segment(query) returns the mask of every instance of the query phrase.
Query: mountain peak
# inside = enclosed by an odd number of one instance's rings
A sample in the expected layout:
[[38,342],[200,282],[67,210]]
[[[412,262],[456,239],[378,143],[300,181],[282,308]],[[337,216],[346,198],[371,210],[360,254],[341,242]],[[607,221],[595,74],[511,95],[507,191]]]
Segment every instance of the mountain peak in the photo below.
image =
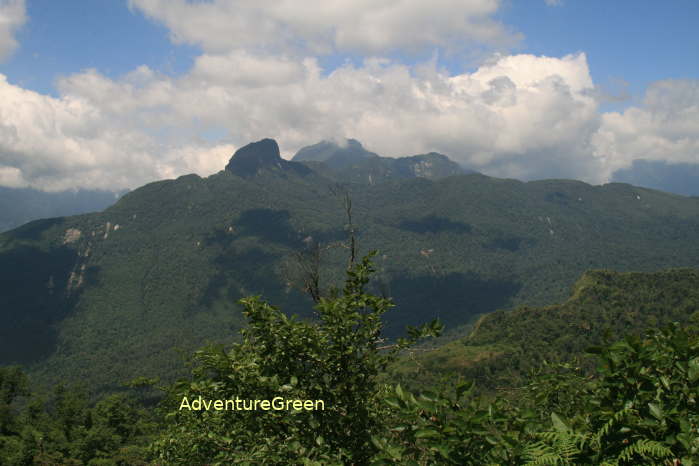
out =
[[228,171],[242,177],[250,177],[255,175],[264,169],[281,170],[291,170],[303,175],[311,171],[308,168],[300,164],[287,161],[281,158],[278,144],[274,139],[266,138],[259,141],[248,144],[236,151],[225,168]]
[[339,144],[335,142],[325,140],[313,145],[304,147],[299,150],[291,160],[300,162],[305,161],[322,162],[333,169],[341,169],[367,159],[379,157],[377,154],[366,150],[358,140],[354,139],[346,139],[345,144]]

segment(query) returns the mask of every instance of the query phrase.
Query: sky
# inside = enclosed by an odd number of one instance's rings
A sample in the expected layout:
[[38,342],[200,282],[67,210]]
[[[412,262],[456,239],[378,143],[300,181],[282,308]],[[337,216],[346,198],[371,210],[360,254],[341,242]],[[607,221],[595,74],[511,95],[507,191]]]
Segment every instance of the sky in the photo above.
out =
[[220,171],[237,148],[268,136],[277,140],[286,159],[302,147],[323,140],[358,139],[369,150],[391,158],[437,151],[472,169],[493,176],[522,179],[569,178],[596,184],[621,181],[699,196],[699,191],[699,120],[699,3],[695,0],[430,0],[326,0],[322,2],[267,0],[0,0],[0,186],[37,188],[48,191],[72,189],[132,189],[152,181],[193,173],[206,176]]

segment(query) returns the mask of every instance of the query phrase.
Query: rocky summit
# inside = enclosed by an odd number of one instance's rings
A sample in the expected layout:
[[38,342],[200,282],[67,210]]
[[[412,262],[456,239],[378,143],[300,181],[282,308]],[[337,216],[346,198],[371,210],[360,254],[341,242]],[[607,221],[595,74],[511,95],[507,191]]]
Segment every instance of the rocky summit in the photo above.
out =
[[367,159],[378,159],[379,155],[373,152],[367,151],[360,142],[354,139],[347,139],[345,144],[341,145],[331,141],[322,141],[316,144],[300,149],[292,159],[293,161],[302,162],[323,162],[330,168],[334,170],[343,169],[362,162]]
[[234,174],[245,178],[253,176],[264,170],[269,170],[290,171],[302,175],[310,173],[310,169],[299,163],[287,161],[281,158],[278,144],[275,140],[267,138],[256,142],[251,143],[237,150],[226,166],[226,170]]

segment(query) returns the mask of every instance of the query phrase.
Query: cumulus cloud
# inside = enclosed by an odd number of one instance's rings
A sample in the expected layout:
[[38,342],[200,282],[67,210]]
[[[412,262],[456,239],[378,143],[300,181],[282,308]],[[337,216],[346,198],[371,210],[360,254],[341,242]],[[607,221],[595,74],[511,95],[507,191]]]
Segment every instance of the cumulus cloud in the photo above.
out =
[[[159,89],[155,85],[139,91],[129,82],[114,83],[91,70],[68,79],[75,86],[79,85],[84,94],[67,93],[58,98],[47,96],[9,84],[4,76],[0,75],[0,146],[0,185],[14,187],[30,186],[50,191],[78,188],[98,188],[115,189],[132,188],[154,180],[194,171],[209,173],[217,170],[234,148],[228,144],[216,145],[194,139],[186,144],[159,136],[158,131],[167,130],[167,124],[175,121],[167,118],[167,109],[158,98]],[[144,125],[150,115],[157,117],[163,122],[159,125]],[[132,99],[151,98],[136,105]],[[121,103],[121,90],[127,98]]]
[[20,170],[14,167],[10,167],[0,166],[0,186],[14,188],[18,188],[27,187],[28,183],[24,179]]
[[562,0],[545,0],[546,5],[551,6],[561,6],[562,4]]
[[[368,57],[360,64],[347,63],[326,74],[313,54],[323,52],[321,44],[329,44],[329,51],[353,49],[371,51],[450,43],[453,34],[464,34],[467,40],[493,43],[513,38],[490,18],[499,2],[437,0],[426,7],[423,1],[395,0],[391,2],[335,1],[309,6],[288,0],[265,2],[239,0],[234,11],[231,1],[190,2],[182,0],[131,0],[131,6],[168,25],[176,41],[200,44],[204,50],[187,73],[174,78],[142,66],[115,80],[90,69],[59,79],[57,98],[13,86],[0,74],[0,185],[35,187],[50,190],[73,188],[133,188],[147,182],[194,172],[204,176],[220,170],[237,147],[265,137],[277,138],[284,156],[290,158],[300,147],[326,139],[357,138],[370,150],[386,156],[402,156],[431,151],[441,152],[469,167],[494,176],[525,179],[574,178],[598,184],[611,180],[614,173],[640,159],[696,163],[699,145],[699,80],[667,80],[649,87],[643,104],[620,113],[599,113],[600,92],[591,79],[585,53],[556,57],[526,55],[495,55],[473,71],[454,75],[438,67],[436,59],[410,66],[388,58]],[[430,29],[433,16],[439,15],[441,27]],[[469,23],[468,32],[459,29]],[[411,35],[401,31],[421,31]]]
[[[326,139],[354,137],[381,155],[400,156],[435,150],[446,153],[458,161],[494,175],[515,177],[566,176],[597,180],[599,158],[593,156],[589,143],[600,122],[595,100],[587,94],[593,86],[584,53],[558,58],[523,55],[498,57],[471,73],[452,76],[436,67],[434,62],[411,67],[385,59],[367,59],[360,67],[348,63],[325,76],[313,57],[297,61],[284,56],[255,56],[237,50],[220,55],[203,54],[187,74],[174,78],[159,74],[144,66],[115,81],[92,69],[59,80],[60,98],[45,96],[0,82],[0,95],[6,103],[0,111],[0,166],[19,171],[24,182],[50,190],[65,187],[134,187],[148,180],[175,176],[193,171],[206,175],[221,169],[236,146],[268,136],[277,138],[287,158],[302,146]],[[224,128],[229,132],[223,143],[210,143],[201,137],[208,128]]]
[[394,50],[421,50],[434,47],[453,48],[458,43],[460,48],[476,43],[500,47],[514,45],[522,38],[492,18],[500,6],[500,0],[387,0],[328,0],[321,2],[301,2],[290,0],[257,1],[253,0],[192,2],[185,0],[129,0],[130,7],[167,26],[174,42],[200,45],[207,53],[224,53],[234,49],[274,52],[306,51],[314,54],[348,51],[381,55]]
[[26,21],[25,0],[0,0],[0,63],[8,58],[18,45],[14,35],[18,28],[22,26]]
[[654,82],[646,91],[643,103],[640,107],[631,107],[621,112],[610,112],[603,115],[600,130],[593,136],[594,153],[603,163],[606,171],[605,176],[609,177],[614,171],[630,167],[635,160],[651,160],[675,163],[699,163],[699,80],[679,80],[672,79]]

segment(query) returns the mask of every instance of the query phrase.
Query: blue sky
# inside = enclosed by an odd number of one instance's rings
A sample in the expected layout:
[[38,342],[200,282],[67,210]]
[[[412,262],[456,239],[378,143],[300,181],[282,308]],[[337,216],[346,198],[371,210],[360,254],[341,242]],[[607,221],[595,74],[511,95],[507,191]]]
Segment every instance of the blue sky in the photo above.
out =
[[627,1],[581,0],[575,1],[569,0],[556,7],[547,7],[541,3],[537,3],[538,8],[531,8],[533,1],[513,1],[503,11],[502,18],[505,23],[514,25],[524,36],[522,51],[538,55],[559,56],[577,51],[586,51],[592,77],[595,82],[614,91],[623,90],[622,82],[628,83],[627,91],[631,97],[637,100],[641,98],[646,87],[652,82],[670,78],[699,78],[699,34],[696,29],[699,18],[699,2],[692,0],[676,0],[665,2],[649,0]]
[[[513,49],[517,52],[558,57],[579,51],[586,52],[593,80],[612,91],[639,99],[650,82],[670,78],[699,78],[699,34],[696,29],[699,18],[699,2],[692,0],[675,0],[668,2],[644,0],[636,1],[568,0],[557,6],[549,6],[543,1],[510,1],[504,4],[498,16],[505,24],[523,35],[522,43]],[[21,47],[0,69],[11,81],[40,92],[56,95],[55,78],[89,68],[95,68],[109,77],[116,78],[144,64],[159,71],[172,75],[182,74],[191,67],[194,57],[202,51],[199,47],[173,44],[168,37],[168,29],[129,8],[125,0],[74,0],[58,2],[54,0],[29,0],[26,5],[29,20],[17,35]],[[362,58],[356,54],[339,54],[326,57],[321,61],[328,72],[348,59],[356,61]],[[443,61],[451,73],[472,69],[474,65],[446,57]],[[415,56],[402,56],[401,60],[410,63],[416,60]]]
[[129,9],[125,0],[80,1],[30,0],[26,5],[28,20],[16,35],[20,45],[11,58],[0,66],[1,72],[7,75],[10,81],[32,90],[58,96],[54,83],[58,77],[68,75],[87,68],[95,68],[107,76],[116,78],[144,64],[162,72],[175,75],[184,72],[191,66],[193,57],[199,52],[195,47],[172,44],[168,38],[168,32],[166,28]]
[[0,185],[58,190],[79,187],[121,189],[194,171],[204,176],[219,170],[236,147],[263,137],[276,137],[286,158],[299,148],[325,138],[356,137],[370,149],[390,157],[437,150],[470,167],[491,175],[529,179],[567,177],[598,184],[615,180],[615,173],[633,174],[634,166],[663,165],[662,189],[671,189],[674,165],[686,176],[686,167],[699,163],[699,33],[699,2],[694,1],[486,0],[435,0],[427,10],[419,0],[369,1],[327,0],[322,7],[286,0],[276,2],[157,0],[0,0],[0,72],[6,79],[0,95],[0,155]]

